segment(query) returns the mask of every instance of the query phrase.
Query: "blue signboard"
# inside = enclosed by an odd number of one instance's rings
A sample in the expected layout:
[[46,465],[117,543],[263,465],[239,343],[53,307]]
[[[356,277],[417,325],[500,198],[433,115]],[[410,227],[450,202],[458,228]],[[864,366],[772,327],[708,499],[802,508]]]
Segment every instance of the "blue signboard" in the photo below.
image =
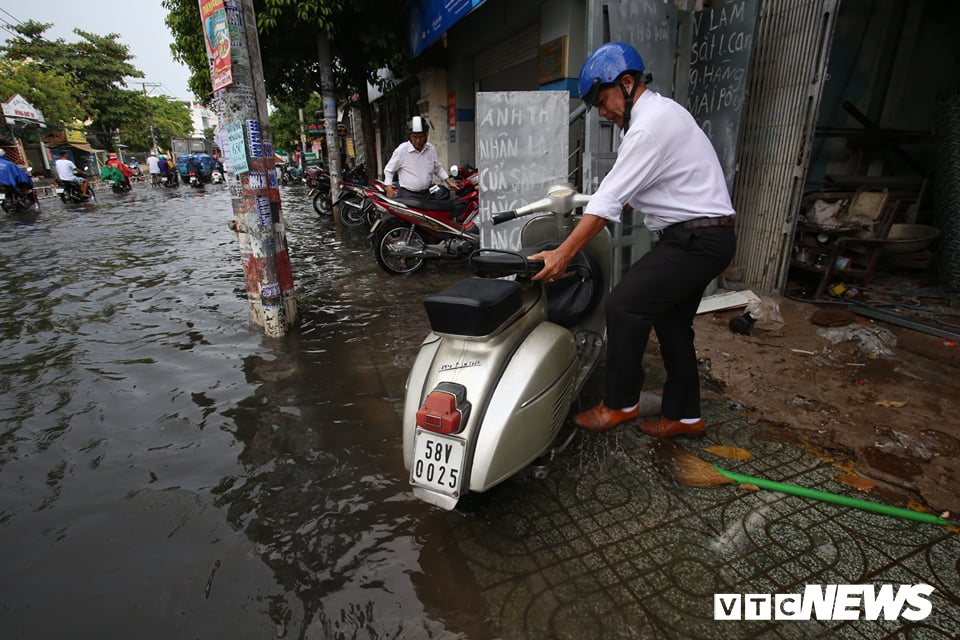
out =
[[411,29],[411,48],[413,57],[417,56],[425,49],[443,35],[451,26],[481,4],[486,0],[415,0],[412,4]]

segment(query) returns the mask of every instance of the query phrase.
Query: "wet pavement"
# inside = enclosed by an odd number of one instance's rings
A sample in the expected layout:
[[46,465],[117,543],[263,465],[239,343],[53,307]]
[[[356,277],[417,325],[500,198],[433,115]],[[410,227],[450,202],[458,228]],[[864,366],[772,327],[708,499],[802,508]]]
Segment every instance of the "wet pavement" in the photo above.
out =
[[[461,264],[432,265],[409,279],[386,276],[376,265],[361,231],[338,229],[315,216],[304,190],[282,192],[303,325],[281,341],[265,338],[250,324],[226,190],[175,192],[140,187],[126,199],[106,193],[94,208],[67,209],[49,200],[36,220],[0,220],[0,287],[3,303],[0,373],[0,638],[443,638],[523,640],[546,638],[960,638],[960,536],[952,530],[767,491],[679,487],[649,453],[649,439],[627,425],[605,434],[583,434],[541,474],[533,469],[483,495],[468,496],[457,512],[444,512],[413,499],[400,457],[400,406],[406,373],[426,328],[421,297],[466,274]],[[802,594],[806,584],[932,585],[931,612],[924,620],[714,620],[714,594]],[[777,439],[722,402],[705,405],[708,438],[678,441],[697,456],[742,473],[853,496],[856,490],[835,481],[840,470]],[[748,461],[722,460],[701,449],[711,443],[742,447],[755,456]]]
[[[485,605],[509,638],[945,638],[960,638],[960,538],[955,531],[773,492],[744,490],[735,487],[689,488],[677,486],[650,452],[650,439],[627,425],[609,434],[586,434],[558,460],[545,480],[522,479],[523,492],[486,496],[470,508],[457,528],[456,542],[484,597]],[[714,594],[804,594],[805,585],[858,584],[922,584],[934,586],[931,614],[919,623],[908,620],[802,621],[766,620],[715,621]],[[835,481],[839,470],[770,437],[762,427],[748,425],[739,413],[714,402],[705,407],[708,438],[678,441],[700,458],[741,473],[847,495],[850,489]],[[755,455],[750,461],[731,463],[701,450],[715,444],[742,447]]]

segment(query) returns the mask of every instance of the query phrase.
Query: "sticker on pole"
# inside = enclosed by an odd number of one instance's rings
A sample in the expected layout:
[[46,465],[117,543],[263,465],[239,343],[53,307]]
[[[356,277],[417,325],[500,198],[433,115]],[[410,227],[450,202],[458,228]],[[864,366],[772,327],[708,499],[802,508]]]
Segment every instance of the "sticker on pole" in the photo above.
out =
[[244,129],[242,120],[237,120],[226,124],[225,128],[227,133],[229,158],[236,176],[249,171],[246,149]]

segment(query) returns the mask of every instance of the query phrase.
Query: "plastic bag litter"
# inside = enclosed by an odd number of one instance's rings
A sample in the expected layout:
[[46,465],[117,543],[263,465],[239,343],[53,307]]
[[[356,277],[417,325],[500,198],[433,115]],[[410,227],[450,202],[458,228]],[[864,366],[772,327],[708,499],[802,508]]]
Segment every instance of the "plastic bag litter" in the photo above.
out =
[[753,329],[771,332],[777,332],[781,331],[784,325],[784,320],[779,308],[779,304],[775,301],[761,296],[760,299],[749,302],[746,308],[746,312],[754,321]]
[[816,333],[835,345],[842,342],[853,341],[859,342],[858,350],[866,355],[888,357],[893,355],[892,349],[896,346],[897,340],[893,333],[883,327],[852,324],[842,327],[819,328]]

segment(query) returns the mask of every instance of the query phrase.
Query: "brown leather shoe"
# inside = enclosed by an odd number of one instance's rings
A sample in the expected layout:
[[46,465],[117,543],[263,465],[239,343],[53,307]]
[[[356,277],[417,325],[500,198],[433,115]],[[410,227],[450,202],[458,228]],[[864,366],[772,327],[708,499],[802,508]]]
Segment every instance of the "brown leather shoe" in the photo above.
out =
[[680,435],[684,435],[694,437],[700,437],[704,435],[705,431],[705,424],[702,419],[690,424],[679,421],[666,418],[662,418],[658,421],[641,423],[638,428],[648,435],[656,437],[668,437]]
[[624,422],[634,419],[638,416],[639,406],[629,411],[612,409],[606,407],[602,401],[590,409],[574,416],[573,421],[579,427],[586,430],[595,431],[606,431]]

